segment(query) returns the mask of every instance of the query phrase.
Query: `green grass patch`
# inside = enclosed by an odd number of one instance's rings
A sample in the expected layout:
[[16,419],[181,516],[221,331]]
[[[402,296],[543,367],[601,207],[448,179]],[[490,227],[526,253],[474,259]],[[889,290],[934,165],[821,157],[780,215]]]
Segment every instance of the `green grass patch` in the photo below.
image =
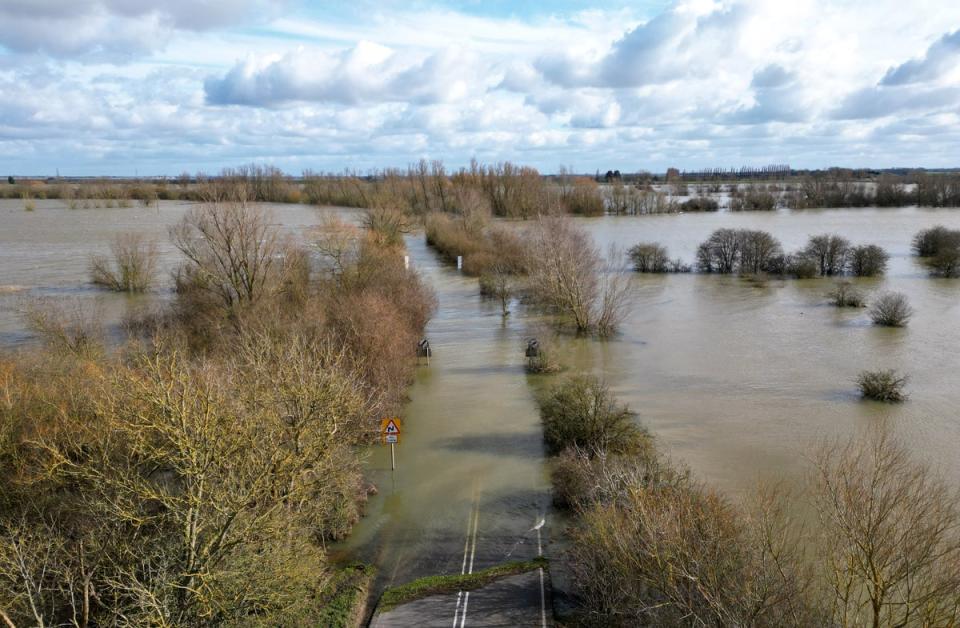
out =
[[316,619],[317,625],[328,626],[332,628],[349,628],[358,625],[369,589],[377,570],[369,565],[358,564],[346,567],[338,572],[328,589],[330,593],[322,602],[321,608]]
[[501,578],[528,572],[541,568],[547,569],[549,561],[545,558],[539,557],[528,561],[514,561],[501,564],[470,574],[441,575],[424,577],[402,585],[388,589],[381,596],[378,606],[378,612],[386,612],[402,604],[433,595],[479,589]]

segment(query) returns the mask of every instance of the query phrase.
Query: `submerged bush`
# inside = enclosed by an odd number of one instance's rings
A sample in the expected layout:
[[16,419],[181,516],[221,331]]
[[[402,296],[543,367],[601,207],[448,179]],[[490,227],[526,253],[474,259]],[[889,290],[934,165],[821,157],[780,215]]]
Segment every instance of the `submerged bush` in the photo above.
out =
[[865,306],[865,300],[863,294],[848,281],[840,281],[835,284],[834,288],[829,294],[831,301],[835,306],[843,308],[848,307],[855,307],[857,308]]
[[960,243],[956,246],[943,249],[937,252],[935,256],[929,259],[928,263],[931,273],[937,276],[948,278],[955,278],[960,277]]
[[143,292],[148,290],[154,281],[158,255],[156,243],[146,241],[140,234],[124,234],[116,237],[111,245],[112,261],[103,255],[94,255],[90,261],[90,269],[91,281],[95,284],[119,292]]
[[942,225],[938,225],[927,229],[922,230],[915,235],[913,239],[912,246],[914,254],[920,257],[933,257],[943,250],[960,247],[960,230],[954,230],[948,229]]
[[896,370],[886,370],[864,371],[857,376],[857,384],[862,396],[866,399],[892,403],[905,401],[906,397],[904,390],[908,377],[899,375]]
[[768,191],[757,189],[752,186],[745,192],[739,192],[731,197],[730,206],[730,211],[771,211],[776,209],[777,205],[777,197]]
[[850,248],[848,265],[850,274],[860,277],[871,277],[885,274],[889,256],[884,249],[876,245],[863,245]]
[[628,250],[628,256],[632,264],[635,271],[643,273],[664,273],[670,271],[670,265],[667,247],[655,242],[640,243],[632,247]]
[[870,309],[870,315],[874,325],[893,327],[904,327],[913,313],[913,310],[904,294],[895,292],[888,292],[879,296],[874,302]]
[[[573,325],[578,333],[593,333],[599,336],[613,335],[627,313],[632,296],[632,290],[625,268],[608,269],[608,263],[589,234],[566,217],[540,217],[537,223],[526,235],[526,264],[532,296],[539,303]],[[613,264],[623,260],[622,253],[612,249],[610,257]]]
[[681,210],[692,212],[713,212],[719,210],[719,204],[717,200],[707,196],[700,196],[698,197],[692,198],[684,202],[680,206]]
[[943,277],[960,277],[960,230],[950,230],[940,225],[918,232],[913,239],[913,251],[918,256],[923,257],[932,274]]
[[606,384],[593,376],[575,376],[552,389],[541,402],[541,416],[544,426],[544,437],[550,452],[557,453],[572,445],[587,452],[627,453],[641,451],[649,438],[644,430],[637,426],[634,413],[626,406],[616,401]]

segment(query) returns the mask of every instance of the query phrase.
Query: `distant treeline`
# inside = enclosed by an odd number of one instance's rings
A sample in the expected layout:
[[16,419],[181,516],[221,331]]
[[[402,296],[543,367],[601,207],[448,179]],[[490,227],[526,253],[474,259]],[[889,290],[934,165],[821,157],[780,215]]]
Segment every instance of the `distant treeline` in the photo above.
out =
[[[419,216],[435,211],[462,213],[482,208],[497,216],[526,219],[541,214],[567,213],[581,215],[668,213],[682,211],[717,211],[720,202],[709,194],[729,193],[731,210],[771,210],[779,206],[797,209],[843,207],[960,206],[960,173],[912,172],[904,175],[835,169],[824,171],[796,171],[785,165],[730,170],[718,169],[682,173],[672,168],[664,178],[648,173],[626,174],[610,170],[604,175],[578,175],[565,166],[556,175],[543,175],[534,168],[506,162],[485,165],[473,160],[469,166],[450,172],[442,162],[421,160],[405,169],[388,169],[362,174],[350,171],[338,174],[307,172],[296,178],[273,166],[254,164],[228,169],[215,176],[185,173],[174,179],[89,179],[8,180],[8,184],[0,186],[0,197],[31,199],[61,199],[72,208],[96,206],[130,206],[134,200],[148,206],[158,200],[216,201],[239,190],[246,201],[396,209]],[[696,198],[676,199],[689,196],[688,179],[701,181]],[[775,179],[783,184],[749,182]],[[724,186],[721,181],[730,179],[735,182]],[[668,186],[658,185],[666,178]]]

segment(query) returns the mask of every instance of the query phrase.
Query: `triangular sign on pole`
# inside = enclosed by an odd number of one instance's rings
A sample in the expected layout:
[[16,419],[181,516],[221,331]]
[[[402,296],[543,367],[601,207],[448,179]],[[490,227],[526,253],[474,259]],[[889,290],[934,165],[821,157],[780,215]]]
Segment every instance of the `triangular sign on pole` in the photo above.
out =
[[385,436],[388,435],[399,435],[401,431],[401,422],[399,418],[386,418],[381,420],[381,434]]

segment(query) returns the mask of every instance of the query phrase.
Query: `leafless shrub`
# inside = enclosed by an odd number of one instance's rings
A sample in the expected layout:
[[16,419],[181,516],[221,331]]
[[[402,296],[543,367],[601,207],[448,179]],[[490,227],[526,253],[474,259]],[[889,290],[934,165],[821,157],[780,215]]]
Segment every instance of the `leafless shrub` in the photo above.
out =
[[828,295],[831,301],[835,306],[843,308],[850,307],[865,307],[865,299],[863,294],[848,281],[840,281],[835,284],[833,289]]
[[913,310],[904,294],[896,292],[887,292],[878,297],[870,308],[870,317],[875,325],[891,327],[905,327],[913,313]]
[[656,242],[650,243],[640,243],[631,247],[628,251],[628,255],[635,271],[642,273],[664,273],[669,271],[669,256],[666,247]]
[[387,246],[399,247],[403,245],[403,236],[411,230],[408,218],[401,210],[384,207],[368,209],[364,217],[364,227],[372,232],[381,244]]
[[315,235],[313,239],[313,247],[319,254],[328,267],[331,274],[336,277],[342,276],[347,270],[358,262],[363,234],[361,230],[332,213],[321,214],[320,224],[315,231]]
[[904,391],[908,378],[899,374],[894,370],[862,371],[857,378],[857,384],[863,398],[879,401],[895,403],[905,401],[907,397]]
[[515,282],[513,274],[500,264],[492,263],[491,269],[480,275],[479,282],[481,295],[491,297],[495,299],[500,303],[502,315],[505,317],[510,314],[510,302],[513,297],[515,289]]
[[102,318],[94,306],[75,301],[58,302],[50,299],[32,301],[26,304],[24,314],[28,328],[54,353],[85,358],[98,357],[103,351],[103,330],[99,322]]
[[876,245],[863,245],[852,247],[849,252],[849,259],[848,263],[850,274],[860,277],[873,277],[885,274],[889,256],[882,248]]
[[93,283],[117,292],[144,292],[150,288],[155,277],[158,254],[156,244],[137,234],[129,233],[117,236],[111,244],[112,260],[102,255],[94,255],[90,261],[90,275]]

